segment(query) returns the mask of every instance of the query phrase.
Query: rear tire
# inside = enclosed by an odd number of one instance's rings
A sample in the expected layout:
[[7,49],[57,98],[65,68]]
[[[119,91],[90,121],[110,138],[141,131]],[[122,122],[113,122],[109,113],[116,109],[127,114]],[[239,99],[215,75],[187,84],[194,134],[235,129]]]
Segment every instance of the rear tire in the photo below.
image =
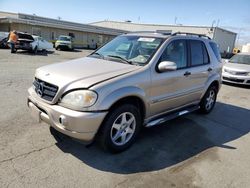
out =
[[37,46],[36,46],[33,51],[34,54],[37,54],[38,49]]
[[217,96],[218,91],[216,87],[212,85],[212,86],[209,87],[202,99],[200,103],[200,112],[204,114],[206,114],[210,113],[213,109],[216,102]]
[[109,151],[113,153],[122,152],[133,144],[140,130],[142,122],[138,108],[131,104],[124,104],[112,110],[108,115],[98,133],[98,137],[97,139],[99,143],[99,144],[104,150]]

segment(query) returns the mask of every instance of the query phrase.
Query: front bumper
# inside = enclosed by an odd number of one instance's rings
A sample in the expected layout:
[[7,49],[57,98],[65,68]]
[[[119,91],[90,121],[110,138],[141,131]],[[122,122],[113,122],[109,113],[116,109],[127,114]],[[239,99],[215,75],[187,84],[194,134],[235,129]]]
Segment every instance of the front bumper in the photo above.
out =
[[33,50],[32,46],[28,45],[15,45],[15,49],[28,50]]
[[55,48],[66,49],[72,49],[72,45],[70,44],[65,44],[57,43],[59,44],[55,44]]
[[222,81],[225,82],[239,84],[246,85],[250,85],[250,76],[242,76],[230,74],[226,72],[223,72],[222,75]]
[[107,113],[108,112],[80,112],[68,109],[58,105],[51,105],[37,99],[33,97],[34,93],[30,87],[29,91],[28,102],[28,106],[34,118],[39,122],[45,122],[60,132],[71,137],[87,142],[91,142],[94,138],[99,128]]

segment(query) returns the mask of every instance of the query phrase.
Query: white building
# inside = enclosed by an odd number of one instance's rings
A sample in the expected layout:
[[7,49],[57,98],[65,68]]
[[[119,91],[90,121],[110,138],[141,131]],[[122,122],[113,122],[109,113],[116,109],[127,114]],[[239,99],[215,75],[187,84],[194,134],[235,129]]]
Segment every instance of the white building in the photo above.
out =
[[250,43],[246,43],[248,44],[242,46],[242,52],[245,53],[250,53]]
[[108,28],[124,30],[129,32],[138,31],[155,31],[176,32],[185,32],[201,34],[209,36],[211,38],[219,44],[221,53],[226,52],[230,53],[232,52],[234,47],[237,34],[233,32],[223,29],[219,27],[197,26],[188,26],[172,25],[168,25],[146,24],[141,24],[128,22],[106,21],[99,21],[101,22],[95,22],[90,24],[92,25],[99,26]]

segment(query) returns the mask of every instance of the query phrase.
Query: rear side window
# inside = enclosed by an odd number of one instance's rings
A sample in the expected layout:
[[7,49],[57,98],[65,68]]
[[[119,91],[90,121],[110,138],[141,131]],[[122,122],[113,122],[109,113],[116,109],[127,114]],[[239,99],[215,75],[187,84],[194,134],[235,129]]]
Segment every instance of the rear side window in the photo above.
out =
[[209,63],[209,59],[207,51],[205,46],[203,42],[201,41],[195,40],[191,40],[190,43],[191,59],[191,66],[196,66],[200,65],[207,64]]
[[219,51],[219,47],[216,43],[212,42],[208,43],[210,44],[210,48],[211,47],[213,52],[217,59],[217,60],[221,62],[221,56]]
[[204,43],[202,43],[203,51],[203,60],[204,64],[208,64],[210,61],[209,62],[209,58],[208,54],[207,49]]

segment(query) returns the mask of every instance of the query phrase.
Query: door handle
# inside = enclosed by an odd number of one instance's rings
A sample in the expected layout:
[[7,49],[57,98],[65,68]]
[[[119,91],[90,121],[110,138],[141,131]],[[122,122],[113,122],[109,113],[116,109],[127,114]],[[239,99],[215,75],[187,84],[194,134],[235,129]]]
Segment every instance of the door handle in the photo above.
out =
[[213,70],[210,66],[207,70],[209,72],[211,72]]
[[191,75],[191,72],[187,71],[184,73],[184,76],[188,76]]

